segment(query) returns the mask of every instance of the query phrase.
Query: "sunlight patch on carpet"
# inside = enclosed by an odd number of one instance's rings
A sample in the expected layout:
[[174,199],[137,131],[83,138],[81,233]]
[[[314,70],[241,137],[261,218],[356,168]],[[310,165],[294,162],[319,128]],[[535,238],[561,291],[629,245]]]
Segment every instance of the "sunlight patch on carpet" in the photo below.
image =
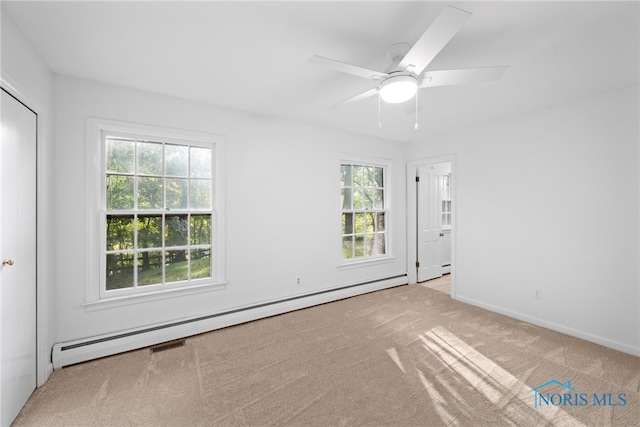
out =
[[[474,349],[445,328],[438,326],[426,332],[420,337],[426,349],[436,356],[440,361],[467,381],[473,388],[481,393],[492,403],[503,408],[515,403],[519,406],[523,405],[524,411],[517,411],[521,416],[528,412],[533,416],[534,409],[531,407],[533,387],[526,384],[502,368],[493,361]],[[585,426],[580,421],[574,418],[558,407],[552,406],[540,411],[535,409],[535,416],[540,416],[553,423],[562,423],[562,425]],[[440,407],[439,414],[446,423],[448,416]],[[433,387],[423,380],[426,389],[431,395]]]
[[387,349],[387,353],[389,356],[403,373],[406,374],[406,371],[404,366],[401,361],[398,353],[394,346],[391,348]]

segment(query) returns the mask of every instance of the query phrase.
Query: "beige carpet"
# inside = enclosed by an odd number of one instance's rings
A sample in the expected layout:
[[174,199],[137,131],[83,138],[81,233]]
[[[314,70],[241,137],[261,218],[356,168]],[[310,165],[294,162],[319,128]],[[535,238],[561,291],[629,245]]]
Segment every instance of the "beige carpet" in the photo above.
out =
[[[451,300],[446,294],[421,286],[401,286],[188,338],[185,346],[151,354],[148,348],[55,371],[47,383],[36,391],[16,420],[14,426],[430,426],[448,425],[471,426],[640,425],[640,358],[635,357]],[[552,403],[534,408],[534,388],[553,380],[557,380],[540,390]],[[557,384],[570,382],[572,392]]]
[[419,283],[419,285],[435,290],[451,295],[451,286],[450,275],[446,274],[438,278],[426,281]]

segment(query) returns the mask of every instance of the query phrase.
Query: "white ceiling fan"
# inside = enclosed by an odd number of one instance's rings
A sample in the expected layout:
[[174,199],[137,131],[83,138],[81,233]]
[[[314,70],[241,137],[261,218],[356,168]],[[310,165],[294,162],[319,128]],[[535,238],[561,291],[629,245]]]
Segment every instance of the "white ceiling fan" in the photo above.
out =
[[387,72],[375,71],[316,55],[310,57],[309,62],[329,67],[337,71],[380,82],[378,86],[336,104],[329,108],[336,108],[366,99],[377,94],[386,102],[393,103],[401,103],[413,98],[420,88],[460,84],[500,79],[508,66],[459,69],[434,71],[424,71],[428,65],[453,37],[470,17],[472,13],[448,5],[436,18],[413,46],[403,43],[397,43],[387,48],[387,55],[393,61]]

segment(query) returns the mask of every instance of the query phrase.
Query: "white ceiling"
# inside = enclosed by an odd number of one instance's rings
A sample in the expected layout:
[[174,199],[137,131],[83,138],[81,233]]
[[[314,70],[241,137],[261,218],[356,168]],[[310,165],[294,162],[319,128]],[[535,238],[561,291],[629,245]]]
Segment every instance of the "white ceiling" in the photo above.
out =
[[[399,141],[423,141],[432,136],[597,95],[612,90],[639,85],[640,71],[639,3],[635,1],[538,2],[504,1],[500,2],[362,1],[260,1],[256,2],[184,1],[102,2],[90,1],[2,1],[2,8],[56,73],[196,100],[240,110],[298,120]],[[378,128],[378,97],[335,110],[327,107],[377,85],[376,83],[306,62],[315,54],[383,72],[390,62],[385,55],[386,46],[399,42],[414,43],[447,3],[474,14],[426,70],[504,65],[510,66],[500,81],[420,90],[419,130],[414,130],[415,114],[403,105],[382,105],[382,129]]]

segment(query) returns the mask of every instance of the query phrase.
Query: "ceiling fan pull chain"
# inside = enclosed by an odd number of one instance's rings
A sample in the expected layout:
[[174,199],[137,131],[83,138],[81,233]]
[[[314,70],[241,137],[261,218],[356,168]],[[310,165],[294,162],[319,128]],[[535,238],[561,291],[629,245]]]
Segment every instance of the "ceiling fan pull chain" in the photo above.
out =
[[415,124],[414,129],[417,130],[419,126],[418,123],[418,92],[420,91],[416,91],[415,96],[415,104],[416,108],[415,113],[416,111],[415,118]]

